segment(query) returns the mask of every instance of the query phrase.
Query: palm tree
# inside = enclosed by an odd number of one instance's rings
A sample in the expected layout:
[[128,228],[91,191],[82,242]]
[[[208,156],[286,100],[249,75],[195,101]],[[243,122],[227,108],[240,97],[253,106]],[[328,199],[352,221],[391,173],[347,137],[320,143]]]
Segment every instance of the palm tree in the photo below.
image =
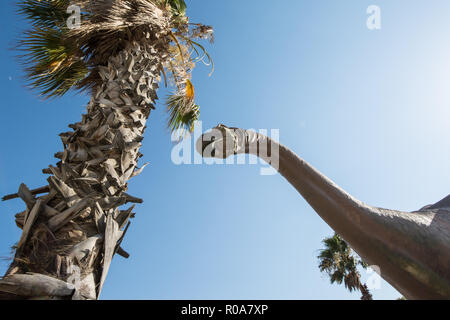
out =
[[[30,85],[46,98],[62,96],[71,89],[87,92],[92,95],[80,122],[68,126],[73,130],[60,134],[64,150],[55,154],[58,163],[43,170],[49,177],[47,186],[31,190],[23,183],[16,194],[5,196],[3,200],[20,197],[26,203],[26,210],[16,215],[16,224],[23,229],[22,235],[15,247],[15,256],[5,275],[0,281],[0,299],[98,299],[114,254],[129,257],[120,245],[133,217],[134,204],[143,201],[126,193],[128,180],[141,172],[145,165],[138,168],[138,160],[141,156],[140,149],[147,120],[158,97],[156,93],[161,79],[175,87],[175,92],[167,100],[170,130],[192,130],[193,122],[199,117],[199,108],[195,103],[194,89],[191,80],[191,72],[197,62],[211,63],[210,57],[197,39],[212,39],[212,27],[190,23],[186,15],[186,3],[182,0],[21,0],[18,11],[28,20],[30,27],[19,41],[18,47]],[[73,4],[80,8],[80,25],[70,26],[67,21],[73,18]],[[132,207],[121,210],[121,206],[132,202]]]
[[358,264],[365,269],[368,267],[366,263],[354,256],[351,249],[348,245],[336,232],[333,237],[324,239],[323,243],[326,247],[320,251],[319,257],[319,268],[321,272],[327,273],[330,278],[331,283],[336,283],[340,284],[344,283],[345,287],[351,292],[358,289],[362,294],[361,300],[372,300],[372,296],[370,293],[366,284],[362,284],[360,280],[361,276],[357,268]]

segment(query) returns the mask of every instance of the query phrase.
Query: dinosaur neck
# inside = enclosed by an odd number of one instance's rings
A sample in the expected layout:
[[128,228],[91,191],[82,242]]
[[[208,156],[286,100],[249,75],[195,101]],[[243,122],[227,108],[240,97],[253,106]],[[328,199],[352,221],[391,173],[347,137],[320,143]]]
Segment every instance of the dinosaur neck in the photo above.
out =
[[[250,131],[246,131],[245,148],[245,152],[251,154],[258,156],[271,165],[291,184],[326,222],[338,233],[349,241],[353,238],[353,234],[361,228],[361,220],[371,216],[374,214],[375,209],[365,204],[354,198],[317,170],[290,150],[290,149],[263,135]],[[267,145],[267,153],[265,150]]]
[[[426,224],[430,225],[435,216],[414,214],[376,208],[369,206],[354,198],[286,147],[264,136],[247,130],[245,142],[245,153],[250,153],[260,157],[280,172],[303,197],[327,224],[347,241],[354,250],[369,264],[378,266],[381,272],[381,276],[389,282],[407,298],[441,298],[450,295],[448,266],[430,265],[430,261],[435,261],[433,255],[442,255],[443,250],[449,250],[448,243],[430,235],[430,231],[423,228]],[[267,146],[267,152],[262,152],[263,146]],[[436,249],[428,247],[432,242]],[[433,272],[440,267],[442,272]],[[444,264],[450,262],[446,256]],[[258,148],[253,147],[258,144]]]

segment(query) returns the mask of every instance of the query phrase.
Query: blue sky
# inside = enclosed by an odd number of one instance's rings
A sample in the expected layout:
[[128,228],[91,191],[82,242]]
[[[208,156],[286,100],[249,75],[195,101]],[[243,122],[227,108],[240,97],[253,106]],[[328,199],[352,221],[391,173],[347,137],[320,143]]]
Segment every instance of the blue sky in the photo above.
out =
[[[193,21],[214,25],[216,42],[206,46],[215,60],[216,70],[212,77],[208,77],[209,68],[199,65],[194,74],[194,81],[204,129],[223,123],[232,126],[260,129],[279,129],[281,141],[358,199],[375,206],[411,211],[439,200],[450,193],[449,138],[450,130],[450,3],[446,0],[426,1],[422,0],[320,1],[212,1],[188,0],[188,13]],[[332,231],[281,176],[261,176],[257,165],[224,166],[188,165],[176,166],[171,160],[172,147],[163,104],[150,117],[142,151],[145,160],[151,163],[140,176],[130,182],[130,193],[146,200],[136,208],[137,214],[122,246],[132,255],[128,260],[115,257],[102,295],[103,299],[359,299],[360,294],[347,292],[343,286],[333,285],[318,271],[316,258],[323,238],[332,235]],[[14,14],[14,1],[8,0],[0,3],[1,48],[0,53],[0,86],[2,90],[0,141],[0,194],[14,193],[22,181],[32,188],[45,185],[45,177],[40,170],[56,162],[52,155],[62,149],[58,134],[68,130],[67,124],[78,121],[89,97],[72,94],[58,100],[43,102],[25,88],[20,67],[9,49],[24,23]],[[14,225],[14,214],[23,210],[24,205],[18,200],[0,203],[0,256],[9,257],[10,247],[20,238],[20,230]],[[373,4],[381,7],[382,30],[369,31],[366,26],[366,8]],[[401,295],[383,281],[380,289],[373,291],[374,299],[395,299]],[[8,262],[1,261],[0,274],[6,270]],[[159,93],[162,99],[168,92],[163,88]]]

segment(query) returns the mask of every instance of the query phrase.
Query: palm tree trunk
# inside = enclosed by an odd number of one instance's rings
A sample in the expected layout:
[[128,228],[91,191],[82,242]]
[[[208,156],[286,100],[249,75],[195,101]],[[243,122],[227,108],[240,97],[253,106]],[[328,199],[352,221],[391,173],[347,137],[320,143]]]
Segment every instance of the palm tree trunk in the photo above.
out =
[[366,284],[360,284],[360,285],[359,289],[362,294],[361,299],[362,300],[373,300],[372,294],[370,292]]
[[[54,155],[61,161],[42,172],[49,174],[47,186],[31,192],[23,183],[16,194],[26,203],[26,210],[16,215],[16,224],[24,230],[17,245],[14,259],[0,283],[0,298],[39,299],[98,299],[113,256],[117,253],[125,257],[129,256],[120,246],[133,216],[133,205],[125,210],[118,209],[123,205],[143,201],[126,193],[128,180],[142,171],[137,166],[138,159],[143,155],[139,153],[147,119],[155,101],[163,59],[155,48],[157,44],[145,45],[133,44],[109,59],[108,65],[100,68],[101,83],[95,88],[82,120],[69,126],[73,131],[60,134],[65,150]],[[36,197],[39,192],[47,194]]]

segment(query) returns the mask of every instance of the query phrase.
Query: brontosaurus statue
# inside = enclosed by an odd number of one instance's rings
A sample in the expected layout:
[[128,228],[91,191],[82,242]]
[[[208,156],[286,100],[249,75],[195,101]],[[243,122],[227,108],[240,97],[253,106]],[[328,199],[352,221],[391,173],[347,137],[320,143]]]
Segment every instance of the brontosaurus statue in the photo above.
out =
[[355,251],[365,262],[379,267],[381,276],[408,299],[450,299],[450,195],[437,203],[413,212],[404,212],[373,207],[357,200],[286,147],[261,134],[251,131],[219,125],[210,132],[202,135],[196,144],[197,151],[205,157],[224,159],[232,155],[248,153],[258,156],[279,171],[304,198],[329,226],[346,240]]

